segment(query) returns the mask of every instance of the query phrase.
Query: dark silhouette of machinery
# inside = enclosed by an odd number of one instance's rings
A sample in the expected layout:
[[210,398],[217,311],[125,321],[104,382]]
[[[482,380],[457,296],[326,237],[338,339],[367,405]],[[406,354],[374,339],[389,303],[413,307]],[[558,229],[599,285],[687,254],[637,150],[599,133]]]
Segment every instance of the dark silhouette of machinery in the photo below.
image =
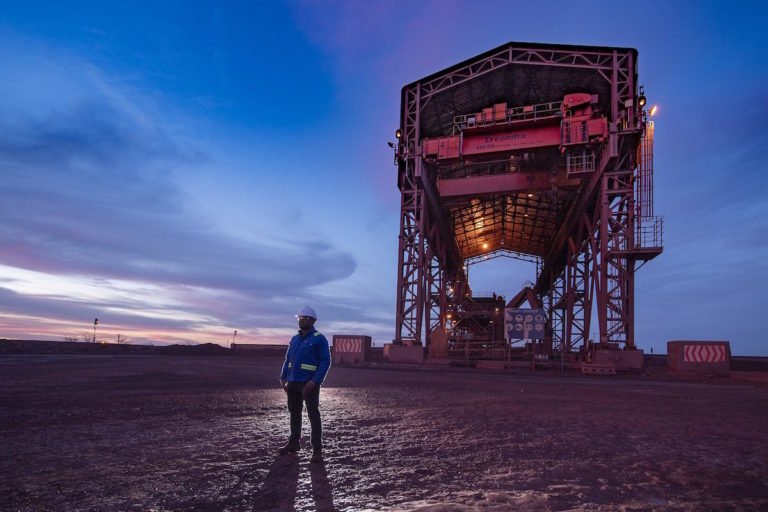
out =
[[[520,43],[511,42],[405,86],[402,91],[401,117],[395,154],[401,200],[395,345],[424,345],[430,357],[480,359],[510,357],[510,346],[504,329],[505,308],[541,308],[547,321],[543,336],[521,343],[520,354],[569,355],[601,349],[634,350],[634,281],[636,269],[662,252],[662,219],[653,215],[653,125],[644,109],[646,100],[637,75],[636,49]],[[468,265],[503,255],[536,263],[535,283],[530,283],[508,302],[498,295],[474,296],[468,281]],[[595,306],[600,340],[588,339]]]

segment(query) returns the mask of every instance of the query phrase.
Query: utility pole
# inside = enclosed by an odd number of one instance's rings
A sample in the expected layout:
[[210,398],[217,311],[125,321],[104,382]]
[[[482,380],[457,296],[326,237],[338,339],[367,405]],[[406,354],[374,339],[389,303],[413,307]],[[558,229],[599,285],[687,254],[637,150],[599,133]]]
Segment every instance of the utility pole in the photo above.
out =
[[230,346],[230,348],[234,345],[236,336],[237,336],[237,330],[234,330],[233,336],[232,338],[232,342]]
[[98,323],[98,318],[96,318],[94,319],[93,338],[93,343],[96,343],[96,327]]

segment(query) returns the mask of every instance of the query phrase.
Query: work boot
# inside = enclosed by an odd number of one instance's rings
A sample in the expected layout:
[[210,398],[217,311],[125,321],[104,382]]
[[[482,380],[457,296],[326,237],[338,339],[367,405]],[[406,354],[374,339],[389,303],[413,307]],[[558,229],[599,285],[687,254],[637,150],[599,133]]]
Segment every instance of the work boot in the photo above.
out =
[[319,448],[313,448],[313,452],[311,457],[310,459],[310,463],[319,463],[323,462],[323,458],[321,449]]
[[295,439],[289,439],[285,445],[278,449],[278,453],[281,455],[284,455],[297,452],[300,450],[300,444],[299,440]]

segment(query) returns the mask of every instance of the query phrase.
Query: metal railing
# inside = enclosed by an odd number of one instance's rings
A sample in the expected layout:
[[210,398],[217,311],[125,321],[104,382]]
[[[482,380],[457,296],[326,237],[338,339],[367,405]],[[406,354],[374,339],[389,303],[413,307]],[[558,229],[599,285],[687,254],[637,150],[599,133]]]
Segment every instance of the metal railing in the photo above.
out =
[[570,176],[594,172],[596,169],[596,157],[594,152],[587,152],[577,155],[568,154],[566,161],[567,176]]
[[507,108],[505,114],[502,119],[497,120],[495,114],[487,116],[482,112],[455,116],[453,129],[454,133],[469,128],[511,123],[520,121],[547,118],[561,115],[561,109],[562,101],[558,101],[534,105]]
[[635,248],[659,248],[663,247],[663,216],[649,216],[637,218],[635,237]]
[[454,341],[449,343],[448,355],[449,359],[454,359],[459,360],[464,359],[469,361],[486,360],[504,360],[508,358],[510,349],[507,343],[503,341],[491,342],[486,340],[482,341],[478,340],[466,341],[463,340],[459,341]]

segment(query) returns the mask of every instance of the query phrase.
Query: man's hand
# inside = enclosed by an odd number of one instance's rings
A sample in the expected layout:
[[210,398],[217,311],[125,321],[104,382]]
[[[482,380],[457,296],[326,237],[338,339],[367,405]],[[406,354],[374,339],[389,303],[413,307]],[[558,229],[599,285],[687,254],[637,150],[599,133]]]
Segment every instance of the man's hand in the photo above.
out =
[[287,380],[282,380],[281,378],[280,382],[283,389],[287,392]]
[[316,388],[316,384],[314,381],[310,380],[311,381],[306,382],[302,390],[302,394],[303,398],[307,398],[308,395],[312,393],[312,391]]

